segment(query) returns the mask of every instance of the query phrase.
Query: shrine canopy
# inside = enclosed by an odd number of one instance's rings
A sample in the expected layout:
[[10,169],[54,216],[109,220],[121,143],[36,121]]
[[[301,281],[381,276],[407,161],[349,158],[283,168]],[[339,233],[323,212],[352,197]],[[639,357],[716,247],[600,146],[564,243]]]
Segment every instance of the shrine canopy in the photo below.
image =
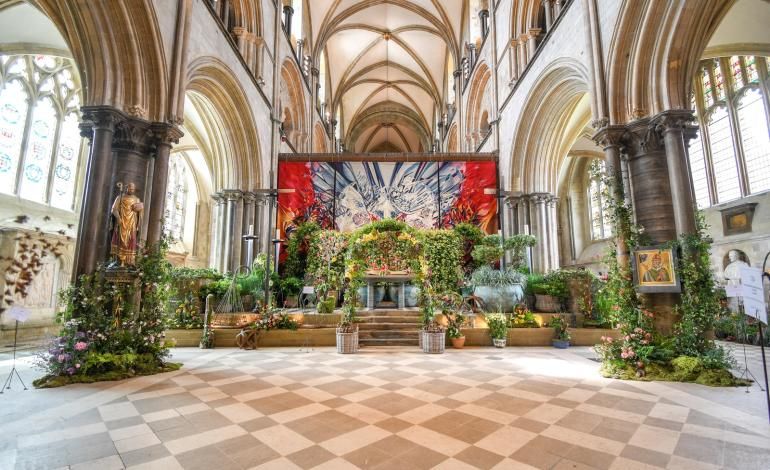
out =
[[496,154],[450,154],[432,153],[410,154],[401,153],[353,154],[279,154],[278,175],[278,203],[277,226],[283,239],[300,224],[307,221],[315,221],[323,228],[349,232],[373,221],[389,219],[401,220],[413,227],[421,229],[440,228],[451,228],[460,223],[472,223],[487,233],[496,233],[498,229],[498,160]]

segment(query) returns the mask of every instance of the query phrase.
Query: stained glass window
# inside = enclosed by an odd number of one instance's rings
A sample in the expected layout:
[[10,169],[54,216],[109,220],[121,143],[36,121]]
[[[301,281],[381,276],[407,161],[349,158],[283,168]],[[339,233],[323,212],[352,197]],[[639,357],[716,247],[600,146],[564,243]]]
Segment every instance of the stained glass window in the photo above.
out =
[[715,96],[717,101],[725,99],[725,89],[724,76],[722,72],[721,66],[719,61],[715,59],[713,68],[714,80],[714,84]]
[[591,165],[589,172],[591,176],[589,188],[589,207],[591,222],[591,233],[592,239],[597,240],[605,239],[610,237],[612,233],[612,228],[610,216],[610,212],[607,207],[604,197],[604,185],[601,178],[606,172],[605,163],[600,160],[594,160]]
[[749,182],[749,192],[754,193],[770,189],[770,138],[768,134],[767,122],[762,93],[759,89],[750,89],[741,99],[738,106],[738,115],[747,175]]
[[736,91],[743,87],[744,83],[743,74],[740,56],[732,56],[730,59],[730,65],[732,76],[733,86],[733,90]]
[[755,56],[747,56],[744,58],[745,62],[746,75],[748,83],[759,83],[759,78],[757,69],[756,58]]
[[48,55],[0,55],[0,193],[17,194],[22,198],[69,210],[73,210],[74,190],[82,139],[78,128],[80,100],[74,65],[70,59]]
[[187,164],[182,154],[174,153],[170,159],[164,218],[164,229],[167,236],[175,241],[179,241],[183,240],[184,230],[185,212],[187,200],[188,186],[188,171]]
[[[701,64],[702,73],[698,77],[693,89],[702,84],[703,98],[707,109],[701,110],[701,116],[697,116],[703,136],[690,143],[690,164],[695,195],[699,207],[706,207],[710,204],[723,203],[763,191],[770,191],[770,129],[767,123],[768,98],[759,86],[763,69],[768,66],[768,58],[752,56],[733,56],[726,58],[704,60]],[[720,70],[720,64],[729,64],[732,86],[730,90],[725,90]],[[709,187],[716,187],[716,200],[709,201]],[[718,99],[713,99],[712,94],[719,95]]]
[[702,83],[706,106],[710,106],[714,104],[715,100],[714,99],[713,89],[710,75],[709,68],[704,67],[702,73]]
[[726,107],[719,107],[711,114],[708,130],[710,137],[711,151],[717,190],[718,202],[724,202],[741,197],[737,164],[734,151],[732,134]]
[[0,191],[11,194],[15,192],[16,181],[27,114],[28,114],[28,95],[25,87],[20,80],[13,80],[5,85],[0,92]]

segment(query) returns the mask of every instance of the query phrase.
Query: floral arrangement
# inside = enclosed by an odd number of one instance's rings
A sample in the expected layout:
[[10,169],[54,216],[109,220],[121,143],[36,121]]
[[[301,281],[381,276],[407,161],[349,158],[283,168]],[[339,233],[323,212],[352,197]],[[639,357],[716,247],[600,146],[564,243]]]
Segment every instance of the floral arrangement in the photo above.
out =
[[[101,269],[92,275],[81,276],[76,284],[61,292],[60,297],[66,308],[58,317],[63,326],[61,332],[39,359],[38,365],[46,372],[45,376],[33,382],[36,387],[51,387],[77,382],[91,382],[101,380],[115,380],[133,376],[150,374],[178,369],[180,365],[164,361],[169,352],[164,333],[164,311],[168,303],[170,265],[165,258],[167,244],[164,239],[158,246],[142,250],[137,261],[137,282],[117,284],[109,281]],[[141,303],[137,306],[132,302],[138,289],[141,294]]]
[[507,335],[507,327],[508,321],[506,317],[503,313],[490,313],[486,315],[486,321],[488,325],[489,329],[489,333],[492,339],[505,339]]
[[514,311],[509,322],[509,327],[514,328],[539,328],[539,325],[532,312],[527,308],[525,304],[519,304],[514,307]]

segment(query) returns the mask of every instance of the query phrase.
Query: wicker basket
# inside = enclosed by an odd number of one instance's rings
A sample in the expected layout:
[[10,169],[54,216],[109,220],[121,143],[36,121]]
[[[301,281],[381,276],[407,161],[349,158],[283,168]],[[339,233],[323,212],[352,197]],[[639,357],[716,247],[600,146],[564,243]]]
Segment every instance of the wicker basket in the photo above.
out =
[[422,344],[423,352],[431,354],[440,354],[444,353],[445,349],[445,339],[446,337],[444,332],[422,332]]
[[423,340],[424,330],[420,329],[418,332],[418,346],[420,350],[422,350],[424,341]]
[[336,341],[337,353],[344,354],[353,354],[357,352],[358,348],[358,331],[352,332],[341,332],[339,328],[336,331]]
[[503,348],[506,346],[507,338],[493,338],[493,343],[494,347],[499,348]]

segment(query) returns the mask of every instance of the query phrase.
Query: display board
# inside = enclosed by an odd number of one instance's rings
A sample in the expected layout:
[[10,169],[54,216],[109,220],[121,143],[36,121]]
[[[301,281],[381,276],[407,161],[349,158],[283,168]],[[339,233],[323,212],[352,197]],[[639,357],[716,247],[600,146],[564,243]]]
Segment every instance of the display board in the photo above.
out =
[[391,218],[401,220],[417,228],[450,228],[461,222],[473,223],[487,233],[497,233],[497,162],[492,160],[444,161],[299,161],[295,159],[278,161],[278,227],[283,238],[302,222],[313,219],[323,227],[348,232],[373,221]]

